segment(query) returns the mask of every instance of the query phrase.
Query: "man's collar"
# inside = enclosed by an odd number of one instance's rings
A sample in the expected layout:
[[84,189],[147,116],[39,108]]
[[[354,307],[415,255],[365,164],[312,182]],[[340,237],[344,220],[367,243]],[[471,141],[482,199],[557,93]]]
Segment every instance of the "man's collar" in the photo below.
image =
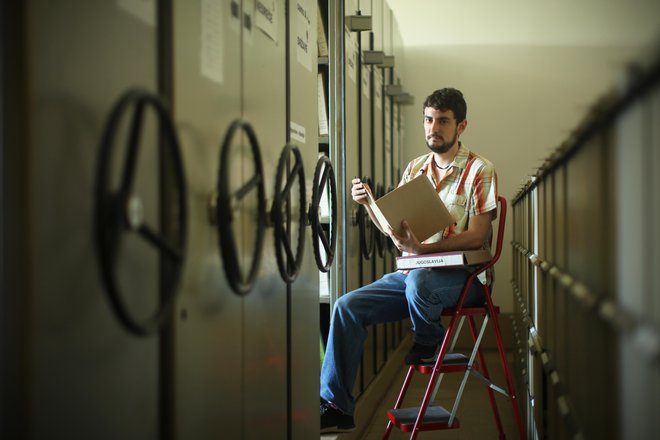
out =
[[[453,160],[452,165],[462,169],[466,168],[469,155],[469,150],[463,142],[459,142],[459,148]],[[434,161],[434,156],[432,152],[429,152],[427,157],[421,169],[432,166]]]

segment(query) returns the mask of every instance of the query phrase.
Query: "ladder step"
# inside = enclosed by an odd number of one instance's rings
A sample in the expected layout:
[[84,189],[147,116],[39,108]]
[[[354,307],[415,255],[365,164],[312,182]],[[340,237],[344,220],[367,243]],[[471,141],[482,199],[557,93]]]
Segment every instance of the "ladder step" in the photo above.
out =
[[[443,360],[440,371],[443,372],[450,372],[465,371],[466,368],[469,361],[469,357],[460,353],[447,353]],[[416,365],[416,370],[423,374],[432,374],[435,362],[430,363],[424,363]]]
[[[433,430],[452,429],[458,428],[460,425],[458,418],[455,418],[451,426],[448,425],[451,413],[441,406],[429,406],[425,414],[424,418],[419,431]],[[397,428],[403,432],[409,432],[413,431],[420,407],[410,407],[406,408],[392,409],[388,410],[388,418]]]
[[444,358],[442,364],[443,365],[448,365],[467,364],[469,361],[469,357],[461,353],[447,353]]

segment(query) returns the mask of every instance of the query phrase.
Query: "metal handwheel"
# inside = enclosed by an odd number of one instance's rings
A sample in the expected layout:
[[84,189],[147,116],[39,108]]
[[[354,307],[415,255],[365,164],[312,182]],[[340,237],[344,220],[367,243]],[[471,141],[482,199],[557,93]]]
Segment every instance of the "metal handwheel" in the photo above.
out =
[[[311,207],[310,208],[309,217],[312,230],[312,238],[315,257],[318,269],[322,272],[328,272],[334,259],[337,237],[337,203],[336,182],[332,163],[327,156],[322,156],[318,161],[315,170],[313,181],[314,182]],[[329,230],[325,232],[321,217],[320,209],[321,197],[324,191],[329,191],[330,197],[330,203],[331,221]],[[326,255],[326,260],[324,263],[320,246],[321,244]]]
[[[305,238],[304,230],[307,223],[305,207],[306,198],[304,168],[301,153],[295,145],[286,144],[282,152],[277,167],[274,198],[271,213],[271,218],[274,227],[275,249],[278,268],[282,279],[287,283],[291,283],[296,279],[303,261]],[[288,222],[291,208],[290,204],[291,188],[297,176],[299,191],[299,200],[298,239],[295,256],[291,246]],[[293,165],[287,174],[287,169],[290,165],[291,153],[294,158]]]
[[[234,292],[240,295],[245,295],[251,290],[259,270],[261,260],[266,222],[266,209],[263,167],[259,144],[253,128],[247,121],[237,119],[230,126],[221,145],[217,192],[216,217],[217,221],[219,245],[222,257],[223,265],[227,279]],[[255,243],[252,252],[252,259],[248,274],[243,274],[239,262],[238,250],[232,228],[234,218],[233,209],[240,202],[251,192],[257,190],[257,211],[255,227]],[[231,192],[229,180],[230,172],[229,154],[232,140],[239,130],[247,135],[255,168],[255,174],[237,190]]]
[[[144,90],[128,90],[116,103],[109,116],[101,139],[96,174],[94,220],[96,250],[104,287],[116,316],[121,324],[130,332],[140,336],[148,335],[160,329],[170,314],[174,304],[182,268],[184,251],[187,237],[186,216],[186,183],[178,138],[166,105],[158,96]],[[176,217],[178,232],[174,244],[170,238],[161,236],[153,226],[144,223],[142,201],[133,191],[140,147],[139,142],[146,107],[153,107],[158,117],[162,139],[160,145],[161,153],[168,153],[172,161],[173,176],[177,192]],[[152,316],[141,322],[128,311],[116,274],[119,251],[124,235],[133,231],[156,248],[162,261],[168,264],[167,280],[164,284],[159,308]],[[115,138],[122,115],[132,107],[133,111],[129,135],[126,145],[126,155],[119,188],[110,188],[110,167]]]

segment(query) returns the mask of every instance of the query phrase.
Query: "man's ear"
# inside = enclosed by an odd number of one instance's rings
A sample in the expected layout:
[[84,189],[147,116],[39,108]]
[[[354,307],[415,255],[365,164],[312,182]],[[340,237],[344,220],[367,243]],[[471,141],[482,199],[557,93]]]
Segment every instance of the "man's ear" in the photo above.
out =
[[465,119],[459,123],[457,127],[457,130],[459,135],[462,134],[466,127],[468,122],[467,119]]

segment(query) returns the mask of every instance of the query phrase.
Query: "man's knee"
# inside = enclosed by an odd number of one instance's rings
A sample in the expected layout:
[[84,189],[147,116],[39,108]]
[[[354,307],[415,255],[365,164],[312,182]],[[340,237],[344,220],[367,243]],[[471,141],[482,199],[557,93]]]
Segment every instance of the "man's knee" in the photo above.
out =
[[420,293],[426,291],[425,284],[427,275],[427,271],[423,269],[417,269],[419,270],[414,270],[409,273],[406,279],[406,297],[410,300],[420,296]]
[[334,319],[348,320],[354,322],[363,324],[368,320],[368,316],[370,312],[370,307],[362,295],[349,293],[342,296],[335,301]]
[[350,293],[345,295],[340,296],[335,302],[335,314],[355,313],[357,307],[357,303],[359,300],[356,295],[351,295]]
[[334,306],[335,312],[336,314],[338,310],[346,310],[350,309],[350,300],[349,300],[347,295],[342,295],[344,296],[341,296],[336,300]]

